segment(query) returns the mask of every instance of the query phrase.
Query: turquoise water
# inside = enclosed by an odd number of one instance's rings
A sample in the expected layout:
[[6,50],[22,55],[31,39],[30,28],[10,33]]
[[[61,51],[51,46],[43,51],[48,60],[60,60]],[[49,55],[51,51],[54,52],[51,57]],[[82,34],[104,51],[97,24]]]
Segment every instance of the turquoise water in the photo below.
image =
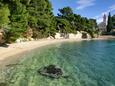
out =
[[[104,40],[102,41],[88,41],[76,42],[68,43],[56,44],[51,46],[43,47],[40,49],[38,49],[34,50],[23,56],[24,58],[20,60],[17,64],[18,65],[9,66],[7,72],[7,73],[5,76],[6,79],[5,79],[9,86],[115,86],[115,41],[113,40]],[[45,66],[50,65],[50,64],[54,64],[62,68],[64,72],[64,75],[70,76],[67,78],[63,78],[63,77],[59,79],[51,79],[47,77],[39,75],[37,71],[38,71],[38,69]]]

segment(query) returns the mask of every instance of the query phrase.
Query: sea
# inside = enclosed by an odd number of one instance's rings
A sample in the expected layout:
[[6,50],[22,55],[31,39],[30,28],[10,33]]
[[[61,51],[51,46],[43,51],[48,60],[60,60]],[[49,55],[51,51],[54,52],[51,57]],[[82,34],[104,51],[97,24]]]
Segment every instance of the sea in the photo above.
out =
[[[0,78],[1,79],[0,82],[2,84],[4,84],[4,86],[115,86],[115,40],[91,40],[89,41],[85,40],[87,41],[71,42],[57,43],[39,48],[26,52],[28,53],[23,54],[21,59],[20,59],[14,64],[12,63],[6,66],[6,69],[1,71]],[[38,72],[39,69],[49,65],[55,65],[60,68],[63,72],[63,76],[68,76],[67,78],[61,77],[57,79],[44,76],[40,75]]]

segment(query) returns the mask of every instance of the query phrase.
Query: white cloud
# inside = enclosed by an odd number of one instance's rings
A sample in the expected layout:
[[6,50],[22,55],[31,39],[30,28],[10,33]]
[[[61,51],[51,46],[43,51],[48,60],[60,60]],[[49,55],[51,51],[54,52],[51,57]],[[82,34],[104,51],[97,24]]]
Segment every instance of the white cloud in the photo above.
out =
[[99,23],[102,22],[104,13],[106,15],[108,15],[109,12],[115,11],[115,4],[112,5],[108,8],[109,9],[103,12],[99,15],[94,17],[96,19],[97,19],[98,24]]
[[115,4],[109,7],[110,11],[114,11],[115,9]]
[[78,0],[77,2],[78,8],[77,6],[77,10],[83,9],[88,7],[91,6],[95,5],[95,2],[94,4],[95,0]]

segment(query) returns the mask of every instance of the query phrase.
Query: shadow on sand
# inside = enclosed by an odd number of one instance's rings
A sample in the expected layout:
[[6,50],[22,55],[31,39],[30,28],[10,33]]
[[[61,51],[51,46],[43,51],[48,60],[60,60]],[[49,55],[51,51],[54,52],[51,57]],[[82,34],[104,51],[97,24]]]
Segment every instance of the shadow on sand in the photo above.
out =
[[5,44],[0,44],[0,47],[8,48],[10,46],[8,44],[4,43]]

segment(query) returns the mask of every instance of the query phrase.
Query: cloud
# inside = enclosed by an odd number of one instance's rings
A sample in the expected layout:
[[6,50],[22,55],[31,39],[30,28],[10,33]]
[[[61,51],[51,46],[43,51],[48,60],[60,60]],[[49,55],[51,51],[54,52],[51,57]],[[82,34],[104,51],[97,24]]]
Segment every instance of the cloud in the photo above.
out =
[[114,11],[115,9],[115,4],[109,7],[110,11]]
[[78,0],[77,2],[78,8],[77,6],[77,10],[80,10],[88,7],[91,6],[95,5],[94,1],[95,3],[95,0]]
[[115,4],[112,5],[108,8],[109,9],[103,12],[99,15],[98,15],[93,18],[97,19],[97,21],[98,23],[102,22],[104,13],[106,15],[108,15],[109,12],[115,11]]

